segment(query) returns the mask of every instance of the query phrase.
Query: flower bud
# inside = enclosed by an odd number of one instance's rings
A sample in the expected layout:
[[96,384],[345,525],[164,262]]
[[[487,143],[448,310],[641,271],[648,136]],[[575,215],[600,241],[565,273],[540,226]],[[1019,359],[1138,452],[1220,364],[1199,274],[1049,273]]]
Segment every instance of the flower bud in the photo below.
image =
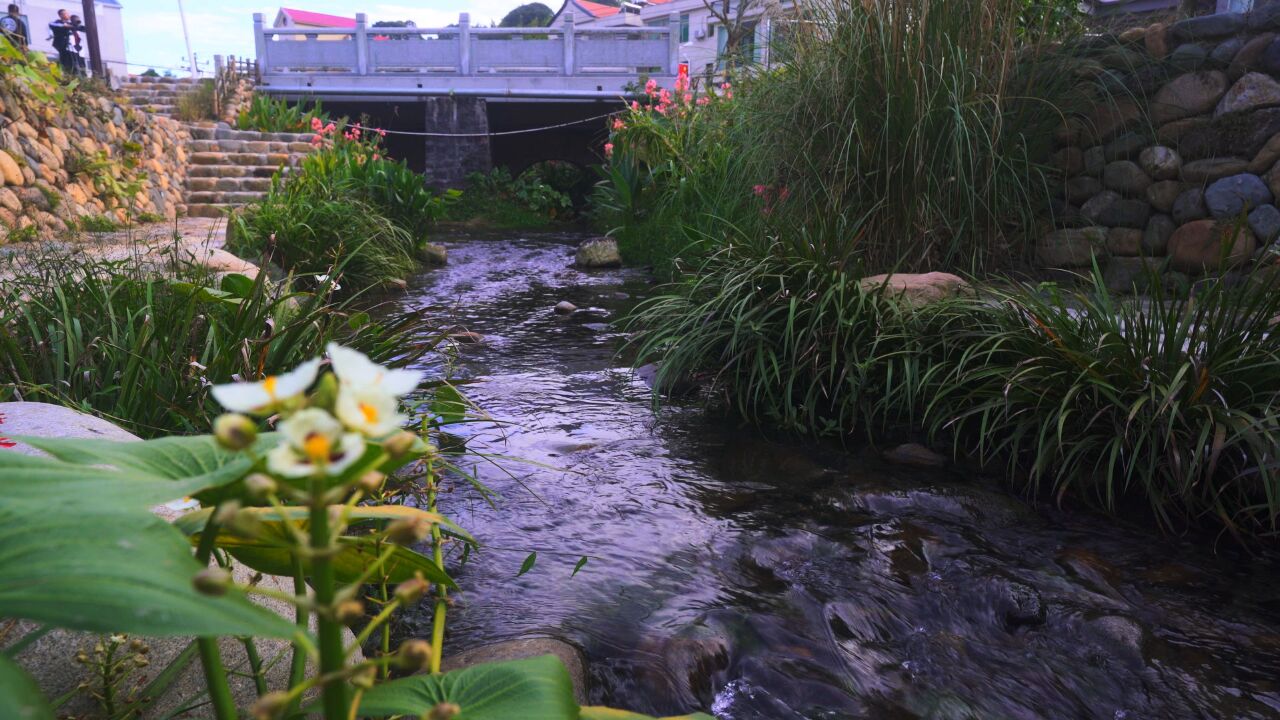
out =
[[375,684],[376,678],[376,667],[371,665],[360,668],[351,677],[351,683],[356,687],[364,689],[369,689]]
[[245,489],[249,496],[255,499],[262,499],[269,495],[274,494],[279,489],[276,481],[266,474],[260,473],[254,473],[245,478],[244,483]]
[[394,598],[403,605],[409,605],[414,603],[424,596],[431,586],[425,579],[419,570],[414,577],[399,584],[394,591]]
[[415,672],[425,669],[429,666],[432,654],[432,647],[429,642],[419,639],[411,639],[400,645],[397,661],[399,667],[410,672]]
[[431,523],[419,516],[401,518],[391,523],[387,528],[386,535],[387,540],[397,545],[408,546],[421,542],[429,535],[431,528]]
[[219,444],[230,450],[236,451],[243,450],[251,446],[256,441],[258,429],[253,420],[244,415],[236,413],[227,413],[217,417],[213,423],[214,435]]
[[232,580],[230,573],[219,567],[209,567],[198,572],[193,578],[193,584],[197,591],[210,596],[219,596],[224,595],[231,584]]
[[347,600],[338,604],[334,610],[334,616],[337,621],[346,625],[350,625],[362,619],[365,614],[365,608],[363,603],[358,600]]
[[391,458],[395,459],[401,457],[411,450],[418,438],[414,434],[406,431],[402,431],[395,434],[383,441],[383,448]]
[[462,712],[460,706],[454,703],[446,702],[442,702],[434,706],[426,713],[422,716],[422,720],[449,720]]
[[236,517],[242,507],[241,502],[234,500],[229,500],[217,506],[213,515],[213,520],[215,524],[222,527],[226,527],[231,525],[236,521]]
[[274,720],[290,704],[290,698],[287,693],[280,691],[274,691],[262,696],[251,706],[250,715],[254,720]]
[[377,471],[369,471],[360,477],[358,481],[359,486],[365,493],[373,493],[378,491],[382,487],[387,475]]

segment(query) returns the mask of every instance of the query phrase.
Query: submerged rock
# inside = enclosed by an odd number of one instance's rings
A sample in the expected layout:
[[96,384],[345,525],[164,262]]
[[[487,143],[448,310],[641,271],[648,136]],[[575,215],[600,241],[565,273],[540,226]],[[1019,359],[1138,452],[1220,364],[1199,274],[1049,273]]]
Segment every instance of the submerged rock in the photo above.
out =
[[431,243],[424,243],[419,250],[419,257],[422,262],[431,265],[443,265],[447,264],[447,249],[442,245]]
[[944,467],[947,463],[947,457],[924,446],[916,443],[908,443],[897,446],[882,455],[886,461],[900,465],[927,468],[937,468]]
[[566,315],[571,314],[578,310],[576,305],[568,301],[561,301],[554,306],[554,313]]
[[622,261],[616,241],[606,236],[585,241],[577,248],[575,255],[575,265],[580,268],[598,268],[617,267],[621,266]]
[[447,672],[485,663],[520,660],[549,654],[557,657],[563,662],[573,682],[575,698],[580,704],[587,701],[587,677],[585,660],[582,653],[576,646],[554,638],[523,638],[500,642],[469,649],[443,658],[442,669]]

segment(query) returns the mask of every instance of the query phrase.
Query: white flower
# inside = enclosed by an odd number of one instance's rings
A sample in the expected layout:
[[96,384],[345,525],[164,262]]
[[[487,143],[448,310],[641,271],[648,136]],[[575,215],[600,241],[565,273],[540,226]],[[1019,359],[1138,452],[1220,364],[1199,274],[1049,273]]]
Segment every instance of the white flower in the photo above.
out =
[[317,474],[338,475],[362,456],[365,445],[363,437],[357,433],[344,432],[344,427],[329,413],[320,409],[311,408],[298,411],[280,423],[279,430],[286,440],[268,452],[267,468],[280,476],[292,478],[309,477]]
[[335,405],[335,414],[348,428],[359,431],[368,437],[381,437],[396,431],[408,420],[407,416],[399,413],[399,403],[395,396],[374,385],[342,385],[339,389]]
[[384,393],[397,398],[406,395],[416,389],[423,379],[423,373],[416,371],[388,368],[374,363],[366,356],[358,351],[340,346],[335,343],[330,343],[325,347],[332,362],[334,372],[341,384],[352,386],[372,386]]
[[211,388],[212,395],[223,407],[232,412],[262,414],[272,410],[282,403],[302,394],[315,381],[320,363],[317,358],[304,363],[293,370],[278,376],[269,376],[259,382],[216,385]]

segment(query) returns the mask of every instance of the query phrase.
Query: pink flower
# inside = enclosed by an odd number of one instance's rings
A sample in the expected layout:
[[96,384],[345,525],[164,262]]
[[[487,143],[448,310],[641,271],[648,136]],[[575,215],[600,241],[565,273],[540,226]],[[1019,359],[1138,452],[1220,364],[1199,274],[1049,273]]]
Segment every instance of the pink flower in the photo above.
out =
[[693,102],[693,95],[686,92],[683,96],[683,101],[686,105]]
[[377,161],[381,159],[379,154],[375,152],[372,156],[373,161]]
[[604,152],[606,157],[611,157],[613,153],[614,149],[614,143],[606,143],[604,146]]
[[727,91],[725,95],[726,100],[732,100],[733,98],[733,92],[731,91]]
[[727,91],[731,90],[732,86],[729,82],[726,82],[721,85],[721,89]]
[[671,92],[663,88],[658,95],[660,104],[666,104],[668,105],[672,103],[672,96]]
[[379,129],[378,132],[381,137],[385,137],[387,133],[384,129]]
[[697,99],[697,105],[704,106],[710,103],[710,98],[707,96],[702,96]]
[[680,92],[688,89],[689,85],[689,79],[685,76],[678,76],[676,80],[675,87],[675,91]]
[[323,125],[322,121],[317,117],[312,116],[310,125],[313,130],[318,132],[322,129]]
[[753,187],[753,193],[757,196],[762,196],[768,191],[768,187],[762,184],[758,184]]
[[325,126],[322,132],[325,134],[330,134],[336,131],[336,127],[335,123],[331,122],[326,126]]
[[658,89],[658,86],[655,80],[649,79],[646,83],[645,87],[645,91],[647,95],[651,96],[655,95]]
[[640,104],[636,101],[632,101],[631,108],[633,112],[639,112],[641,108],[640,109]]
[[612,129],[615,131],[619,131],[625,129],[625,122],[620,118],[615,118],[612,125]]

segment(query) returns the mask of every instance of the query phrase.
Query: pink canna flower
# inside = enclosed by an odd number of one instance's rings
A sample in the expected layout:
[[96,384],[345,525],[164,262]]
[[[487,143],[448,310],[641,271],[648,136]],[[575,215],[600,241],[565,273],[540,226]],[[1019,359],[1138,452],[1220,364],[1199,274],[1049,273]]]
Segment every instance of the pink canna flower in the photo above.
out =
[[753,187],[753,193],[757,196],[763,196],[768,191],[768,187],[762,184],[758,184]]
[[728,91],[732,89],[732,85],[728,82],[724,82],[721,86],[721,90]]
[[385,129],[380,129],[378,130],[380,137],[386,137],[387,133]]
[[707,96],[702,96],[697,99],[696,104],[700,106],[704,106],[710,103],[710,98]]
[[381,159],[379,154],[375,152],[372,156],[373,161],[377,161]]
[[683,96],[683,101],[686,105],[693,102],[693,94],[686,92]]
[[625,122],[620,118],[615,118],[612,125],[612,129],[615,131],[622,131],[625,127]]
[[646,83],[645,88],[646,95],[653,96],[658,92],[658,86],[655,80],[649,79]]
[[318,132],[322,129],[323,125],[322,121],[317,117],[312,116],[310,125],[313,130]]
[[611,157],[613,153],[614,149],[614,143],[606,143],[604,146],[604,152],[606,157]]

